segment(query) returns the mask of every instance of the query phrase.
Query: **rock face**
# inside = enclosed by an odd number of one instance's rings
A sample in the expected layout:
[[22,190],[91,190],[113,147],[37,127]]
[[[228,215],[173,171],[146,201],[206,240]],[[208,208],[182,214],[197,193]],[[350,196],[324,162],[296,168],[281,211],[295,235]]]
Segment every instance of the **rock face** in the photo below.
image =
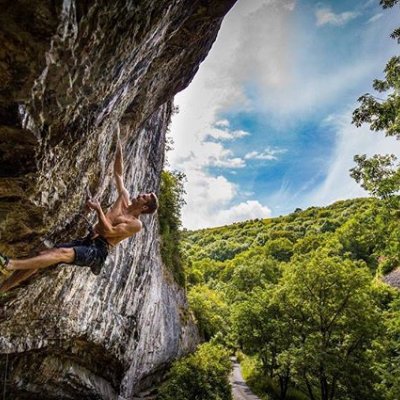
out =
[[[88,191],[100,199],[104,207],[112,202],[116,194],[111,177],[116,140],[116,125],[120,125],[124,150],[126,183],[132,194],[143,191],[158,190],[164,155],[165,136],[172,110],[172,97],[189,84],[215,39],[223,17],[236,0],[116,0],[112,1],[42,0],[6,0],[0,2],[0,201],[0,251],[13,256],[26,256],[49,244],[84,234],[85,224],[81,218]],[[198,341],[197,331],[188,314],[184,290],[176,285],[160,258],[157,219],[147,215],[143,219],[144,229],[133,238],[122,243],[112,252],[102,273],[96,277],[86,267],[60,266],[43,272],[2,300],[4,314],[0,323],[0,389],[8,399],[132,399],[157,378],[157,374],[175,358],[193,349]]]
[[386,275],[385,274],[382,278],[382,281],[395,288],[400,289],[400,268],[398,267]]

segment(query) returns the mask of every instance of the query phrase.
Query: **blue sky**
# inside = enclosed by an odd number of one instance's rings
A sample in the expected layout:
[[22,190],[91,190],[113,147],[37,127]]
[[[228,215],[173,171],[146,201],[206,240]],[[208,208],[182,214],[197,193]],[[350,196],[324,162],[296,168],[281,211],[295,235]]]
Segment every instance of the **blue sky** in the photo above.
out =
[[337,200],[365,195],[361,188],[349,178],[348,169],[353,166],[353,154],[393,153],[400,154],[400,143],[381,134],[368,132],[368,126],[358,129],[351,124],[351,113],[357,105],[356,99],[366,92],[370,92],[372,80],[382,76],[384,67],[389,57],[398,53],[398,45],[388,37],[391,31],[400,24],[398,9],[382,10],[378,0],[369,1],[239,0],[225,19],[216,42],[190,86],[176,97],[175,102],[181,111],[172,119],[171,132],[175,149],[168,154],[170,168],[182,171],[187,175],[186,192],[187,206],[182,210],[183,225],[190,229],[222,225],[246,219],[283,215],[299,207],[327,205]]

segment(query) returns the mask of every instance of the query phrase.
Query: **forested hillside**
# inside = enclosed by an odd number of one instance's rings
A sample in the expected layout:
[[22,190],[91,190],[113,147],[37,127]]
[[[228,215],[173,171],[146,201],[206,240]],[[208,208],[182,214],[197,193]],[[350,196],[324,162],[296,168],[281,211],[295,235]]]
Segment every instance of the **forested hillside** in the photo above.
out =
[[270,276],[276,278],[286,262],[309,254],[319,248],[329,246],[336,249],[339,255],[356,260],[362,260],[373,274],[378,271],[386,273],[398,264],[398,254],[391,251],[391,243],[399,239],[399,230],[388,230],[388,224],[391,218],[381,201],[373,198],[340,201],[328,207],[312,207],[304,211],[299,209],[286,216],[262,220],[261,219],[237,223],[227,226],[190,232],[186,232],[182,246],[185,257],[188,261],[187,274],[189,285],[210,281],[214,278],[224,281],[230,281],[237,266],[256,262],[261,259],[271,262]]
[[328,207],[320,208],[313,207],[303,211],[298,209],[290,215],[272,219],[248,221],[217,228],[188,232],[183,235],[182,252],[185,263],[189,300],[204,339],[224,346],[234,352],[238,350],[249,356],[244,358],[245,374],[257,393],[267,399],[397,399],[399,394],[400,372],[398,365],[399,301],[397,291],[382,283],[378,277],[399,265],[398,247],[400,232],[397,222],[397,211],[382,200],[365,198],[338,202]]
[[[161,391],[161,400],[231,400],[227,378],[228,354],[238,354],[245,378],[260,398],[270,400],[400,400],[400,291],[384,283],[382,277],[400,266],[400,164],[395,154],[354,155],[355,166],[349,173],[372,197],[338,202],[327,207],[312,207],[306,210],[297,209],[289,215],[272,219],[248,221],[217,228],[182,232],[180,241],[169,241],[175,245],[173,254],[179,256],[179,270],[186,283],[189,301],[204,341],[208,342],[191,358],[175,363]],[[353,113],[353,122],[357,127],[367,123],[371,130],[400,139],[400,56],[394,56],[385,65],[384,78],[373,80],[373,93],[367,93],[358,98],[359,106]],[[384,9],[391,8],[397,13],[400,0],[379,0]],[[392,32],[391,37],[400,43],[400,27]],[[175,179],[178,189],[180,180]]]

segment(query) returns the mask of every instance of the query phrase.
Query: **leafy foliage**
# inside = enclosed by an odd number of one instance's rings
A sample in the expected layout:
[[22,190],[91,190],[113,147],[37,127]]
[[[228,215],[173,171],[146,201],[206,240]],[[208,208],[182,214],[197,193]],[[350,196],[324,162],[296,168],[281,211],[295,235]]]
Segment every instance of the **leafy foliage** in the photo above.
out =
[[167,381],[160,387],[158,400],[186,400],[190,399],[203,400],[231,400],[231,391],[228,377],[231,369],[231,365],[228,353],[220,346],[207,343],[200,346],[195,353],[175,362],[169,372]]
[[[366,190],[373,195],[384,200],[383,211],[378,218],[379,229],[377,230],[378,236],[383,235],[383,229],[390,234],[384,246],[377,245],[380,252],[380,273],[387,273],[399,264],[400,242],[399,214],[400,204],[399,198],[400,186],[400,164],[396,156],[392,155],[375,155],[369,159],[364,155],[357,155],[353,158],[358,166],[351,169],[351,176]],[[400,56],[390,58],[385,68],[385,76],[383,80],[374,79],[373,88],[379,93],[384,93],[384,98],[378,98],[368,93],[359,98],[360,106],[353,112],[353,122],[357,127],[364,123],[368,123],[372,131],[383,131],[388,136],[395,136],[400,140]],[[379,0],[384,9],[398,5],[399,0]],[[396,28],[390,36],[400,42],[400,28]]]
[[380,0],[380,4],[381,4],[383,8],[390,8],[397,4],[400,1],[398,0]]
[[351,169],[351,175],[362,187],[373,195],[385,199],[387,199],[395,194],[400,189],[400,164],[395,164],[398,158],[393,155],[375,155],[369,159],[364,155],[358,155],[353,158],[357,162],[357,166]]
[[400,301],[398,298],[394,300],[385,314],[385,324],[386,330],[385,334],[379,342],[376,342],[377,350],[381,355],[379,362],[375,364],[375,371],[381,376],[381,380],[377,385],[377,389],[383,393],[383,398],[386,400],[395,400],[400,398],[400,320],[399,316],[400,312]]
[[164,264],[169,268],[173,275],[176,282],[182,286],[185,286],[185,277],[182,264],[182,257],[180,247],[180,241],[181,235],[180,231],[181,223],[181,209],[184,203],[183,197],[184,191],[183,186],[184,174],[177,172],[163,171],[161,177],[161,185],[159,199],[159,208],[158,212],[161,241],[161,254]]
[[[337,256],[330,256],[324,249],[316,252],[309,262],[294,262],[287,267],[279,284],[269,289],[255,292],[248,301],[238,304],[234,309],[233,319],[235,331],[239,342],[247,353],[258,354],[267,375],[272,378],[276,377],[280,385],[282,398],[284,399],[290,379],[309,393],[309,397],[327,400],[333,397],[334,392],[341,398],[354,389],[354,369],[357,364],[357,373],[366,379],[361,388],[368,394],[371,390],[372,375],[369,370],[370,358],[366,350],[377,333],[380,319],[378,309],[375,304],[370,282],[370,273],[365,267],[350,260],[343,260]],[[358,387],[358,396],[361,392]]]
[[265,253],[278,261],[283,261],[288,262],[293,254],[293,243],[288,239],[284,237],[279,238],[268,241],[265,245]]
[[[358,99],[360,105],[353,113],[353,123],[359,127],[364,123],[368,123],[372,131],[384,131],[387,136],[394,136],[400,140],[400,56],[395,56],[389,60],[384,70],[385,76],[383,80],[376,79],[373,83],[373,88],[379,93],[385,94],[385,98],[379,98],[369,93],[365,94]],[[357,166],[351,170],[351,176],[365,189],[375,196],[388,200],[392,196],[399,192],[400,188],[400,164],[396,163],[397,159],[394,155],[375,155],[369,159],[364,155],[358,155],[353,158]],[[389,8],[395,6],[399,0],[381,0],[380,3],[384,8]],[[391,37],[395,39],[400,43],[400,28],[398,28],[392,33]]]
[[[248,221],[217,228],[183,233],[182,251],[188,283],[188,296],[204,339],[240,350],[253,360],[249,381],[262,399],[277,400],[301,399],[320,400],[394,400],[400,398],[400,294],[380,282],[379,277],[400,265],[400,165],[395,155],[376,155],[370,158],[365,155],[355,156],[356,165],[351,171],[351,176],[375,197],[343,201],[324,208],[312,207],[306,210],[297,209],[290,215],[273,219]],[[374,81],[373,88],[383,98],[367,93],[359,98],[360,106],[353,112],[353,123],[359,126],[367,122],[373,131],[384,131],[386,135],[400,139],[400,57],[393,57],[386,66],[384,79]],[[400,0],[380,0],[383,9],[398,5]],[[400,27],[390,35],[400,42]]]
[[226,334],[228,311],[227,306],[223,299],[222,294],[209,288],[205,285],[197,285],[189,293],[188,298],[190,306],[196,318],[201,336],[206,340],[210,340],[217,332],[221,331],[221,333]]
[[385,130],[387,136],[400,136],[400,121],[399,117],[400,105],[400,98],[399,94],[400,84],[400,57],[397,56],[390,59],[385,69],[385,79],[381,80],[374,80],[373,87],[376,91],[381,92],[391,91],[385,100],[381,100],[374,96],[368,93],[362,96],[357,100],[362,104],[353,112],[353,121],[356,126],[360,126],[364,123],[370,123],[370,129],[376,131]]
[[[258,360],[256,367],[248,381],[268,399],[336,399],[353,400],[363,398],[383,400],[382,378],[391,370],[385,358],[381,359],[383,341],[387,333],[388,318],[394,323],[400,312],[387,313],[390,302],[387,295],[377,289],[374,279],[382,270],[398,266],[400,261],[395,251],[400,238],[400,229],[392,229],[397,222],[384,200],[366,198],[338,202],[326,208],[313,207],[279,218],[242,222],[223,227],[184,233],[182,246],[188,280],[188,295],[202,334],[205,339],[241,349]],[[233,257],[220,260],[211,258],[221,240],[224,248],[232,249]],[[393,349],[395,339],[386,345]],[[385,389],[389,381],[385,378]]]

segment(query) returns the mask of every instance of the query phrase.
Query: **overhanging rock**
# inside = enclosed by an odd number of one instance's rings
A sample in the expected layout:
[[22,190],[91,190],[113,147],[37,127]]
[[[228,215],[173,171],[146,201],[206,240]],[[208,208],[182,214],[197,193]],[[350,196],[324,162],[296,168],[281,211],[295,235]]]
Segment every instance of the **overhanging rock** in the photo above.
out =
[[[223,17],[235,0],[107,1],[14,1],[1,1],[0,29],[0,251],[19,257],[30,254],[46,242],[54,242],[84,233],[85,227],[80,217],[88,191],[99,197],[104,205],[116,198],[111,179],[111,169],[116,142],[115,127],[120,123],[126,163],[126,182],[131,192],[158,189],[164,158],[165,135],[171,114],[173,96],[188,85],[215,39]],[[7,377],[0,385],[9,399],[130,399],[155,379],[158,373],[175,358],[193,349],[198,341],[197,331],[188,313],[184,290],[177,285],[160,259],[157,220],[147,215],[143,220],[145,227],[137,236],[119,245],[113,252],[100,276],[91,275],[88,269],[71,266],[58,267],[38,275],[27,285],[17,289],[3,301],[5,314],[0,322],[0,369]]]

